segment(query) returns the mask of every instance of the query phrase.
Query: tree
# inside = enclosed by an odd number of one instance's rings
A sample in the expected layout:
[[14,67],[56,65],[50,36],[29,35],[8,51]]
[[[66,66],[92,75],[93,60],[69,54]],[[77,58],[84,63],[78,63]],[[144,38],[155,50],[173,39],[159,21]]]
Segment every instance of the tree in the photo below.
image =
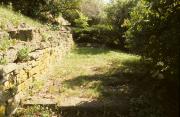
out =
[[48,19],[48,16],[50,16],[54,18],[58,17],[61,14],[66,15],[67,12],[77,10],[75,9],[79,9],[79,4],[81,0],[2,0],[1,2],[7,5],[11,2],[14,9],[14,10],[19,11],[24,14],[31,17],[40,19],[40,20],[44,19]]
[[125,19],[124,25],[128,29],[125,34],[127,45],[131,50],[135,51],[140,54],[146,58],[148,58],[155,68],[158,73],[162,73],[172,75],[177,75],[178,71],[178,62],[180,46],[179,47],[180,30],[179,32],[180,26],[180,18],[178,14],[180,9],[179,10],[178,0],[158,0],[160,1],[154,0],[142,0],[137,3],[137,4],[132,10],[130,14],[130,18],[126,20]]
[[89,22],[91,25],[101,23],[99,22],[103,19],[104,15],[103,17],[104,13],[104,2],[101,0],[85,0],[81,2],[80,7],[81,12],[89,18]]
[[74,21],[76,25],[76,27],[83,28],[87,28],[88,26],[88,17],[87,17],[82,13],[77,11],[79,15],[79,18],[78,19],[74,19],[76,20]]
[[121,27],[121,26],[123,23],[125,19],[129,18],[130,14],[128,13],[130,12],[132,7],[135,5],[135,1],[133,0],[115,0],[111,1],[111,5],[110,3],[106,10],[107,16],[107,21],[109,21],[109,22],[113,27],[113,28],[116,33],[118,45],[120,46],[120,48],[124,49],[125,42],[125,38],[123,36],[124,32],[127,30],[126,27]]

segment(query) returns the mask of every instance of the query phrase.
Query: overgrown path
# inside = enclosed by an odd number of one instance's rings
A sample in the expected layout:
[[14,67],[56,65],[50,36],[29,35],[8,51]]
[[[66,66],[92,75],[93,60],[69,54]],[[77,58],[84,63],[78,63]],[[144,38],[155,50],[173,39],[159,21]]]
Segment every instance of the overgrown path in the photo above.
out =
[[119,51],[115,51],[107,49],[102,48],[86,47],[81,47],[75,49],[69,54],[59,63],[56,64],[54,69],[52,73],[44,79],[40,80],[35,83],[31,93],[31,97],[27,97],[24,103],[29,104],[44,104],[57,105],[59,110],[63,117],[96,117],[116,117],[126,116],[129,112],[129,105],[131,101],[131,97],[137,95],[143,90],[137,87],[138,83],[138,79],[144,77],[145,71],[140,63],[140,57]]

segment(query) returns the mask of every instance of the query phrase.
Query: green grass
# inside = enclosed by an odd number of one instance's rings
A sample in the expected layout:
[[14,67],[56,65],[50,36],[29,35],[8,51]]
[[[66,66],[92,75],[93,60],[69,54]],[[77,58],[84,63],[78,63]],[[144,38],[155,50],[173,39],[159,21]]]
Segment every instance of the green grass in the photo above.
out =
[[0,6],[0,28],[3,30],[7,30],[8,26],[7,25],[16,27],[20,24],[22,23],[26,23],[28,26],[35,27],[39,27],[43,26],[40,22],[33,20],[32,19],[25,16],[20,13],[14,11],[8,8],[6,8],[2,6]]
[[[103,105],[104,112],[103,110],[102,116],[105,111],[108,117],[114,117],[114,113],[115,114],[121,115],[121,113],[124,109],[128,111],[128,115],[126,116],[133,115],[138,117],[141,116],[158,116],[167,114],[163,112],[169,112],[174,114],[179,111],[177,103],[178,95],[177,97],[178,92],[174,82],[166,80],[153,79],[149,73],[150,68],[149,68],[147,63],[140,61],[141,57],[135,55],[129,54],[119,51],[115,51],[107,49],[96,48],[86,47],[81,47],[75,49],[55,66],[55,70],[54,73],[45,79],[43,84],[37,82],[37,86],[34,86],[33,91],[38,89],[42,86],[46,86],[43,89],[53,95],[57,96],[58,106],[71,106],[73,105],[76,110],[76,106],[96,106],[99,108],[102,103]],[[36,113],[43,115],[50,114],[53,112],[45,111],[40,111],[36,108],[26,108],[23,115],[35,114]],[[41,89],[36,92],[41,94]],[[104,108],[112,106],[112,109]],[[74,116],[74,113],[70,113],[70,115]],[[62,114],[61,111],[56,113]],[[53,85],[49,83],[53,81]],[[170,99],[172,103],[168,103]],[[92,113],[92,117],[96,114]],[[174,95],[173,99],[176,100],[171,100]],[[97,113],[99,112],[97,109]]]
[[57,65],[56,68],[53,78],[62,82],[62,86],[60,87],[61,95],[68,97],[75,96],[85,98],[98,98],[102,96],[104,91],[107,87],[106,88],[106,84],[113,82],[115,82],[119,80],[119,78],[114,78],[113,75],[119,71],[125,72],[129,72],[129,73],[133,70],[128,67],[127,68],[127,64],[133,63],[138,63],[140,59],[140,56],[129,54],[119,51],[114,51],[107,49],[98,48],[80,47],[82,48],[77,48],[74,50],[67,56],[66,57],[61,64]]

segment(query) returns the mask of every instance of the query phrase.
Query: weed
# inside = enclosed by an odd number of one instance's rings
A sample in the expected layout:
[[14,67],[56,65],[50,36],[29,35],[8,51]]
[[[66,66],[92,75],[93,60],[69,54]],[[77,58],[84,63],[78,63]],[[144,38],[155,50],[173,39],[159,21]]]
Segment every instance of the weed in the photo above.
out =
[[24,116],[29,117],[50,117],[54,116],[55,113],[52,111],[53,110],[47,107],[43,107],[38,105],[35,106],[31,106],[26,108],[22,110],[18,110],[14,116],[17,117],[26,117]]
[[0,51],[6,51],[11,45],[12,41],[7,38],[6,38],[2,39],[2,41],[0,43]]
[[2,57],[1,59],[0,57],[0,65],[4,65],[8,63],[7,58],[6,57]]
[[26,47],[24,47],[18,51],[17,56],[17,60],[20,61],[25,61],[29,60],[29,56],[30,48]]
[[48,27],[49,25],[50,30],[55,31],[56,31],[60,30],[62,26],[60,25],[52,24],[54,25],[50,24],[47,24]]

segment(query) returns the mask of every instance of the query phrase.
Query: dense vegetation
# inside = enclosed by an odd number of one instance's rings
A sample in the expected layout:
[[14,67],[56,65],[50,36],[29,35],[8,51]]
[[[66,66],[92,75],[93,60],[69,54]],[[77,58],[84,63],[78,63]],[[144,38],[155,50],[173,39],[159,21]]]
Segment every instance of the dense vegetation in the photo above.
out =
[[130,13],[130,18],[126,20],[125,21],[124,25],[127,26],[127,31],[125,32],[125,36],[127,40],[128,46],[130,48],[141,54],[146,57],[148,57],[154,65],[156,65],[160,71],[158,72],[168,72],[172,74],[173,75],[177,73],[178,64],[179,48],[180,50],[178,41],[180,36],[180,31],[178,30],[180,27],[180,18],[178,14],[180,9],[179,9],[177,0],[162,0],[158,1],[155,0],[151,1],[139,1],[135,7],[134,7]]
[[[139,54],[143,56],[144,60],[148,60],[153,66],[155,69],[151,71],[154,73],[154,77],[159,77],[161,78],[165,76],[172,77],[177,77],[178,73],[178,68],[179,62],[178,64],[179,52],[180,48],[179,47],[179,43],[180,31],[178,30],[180,27],[180,18],[178,14],[180,9],[178,0],[158,0],[160,1],[152,0],[113,0],[110,4],[106,5],[101,5],[103,9],[99,9],[99,14],[96,13],[98,9],[91,7],[94,11],[95,17],[90,15],[89,11],[83,10],[79,18],[75,20],[77,24],[74,32],[75,40],[78,42],[84,42],[97,43],[104,44],[110,47],[129,50],[132,52]],[[88,7],[88,2],[85,4],[88,8],[93,2],[93,0]],[[96,0],[93,3],[98,5]]]
[[[1,0],[2,4],[9,5],[11,2],[11,6],[16,10],[26,15],[37,19],[41,21],[50,23],[58,25],[56,22],[56,18],[61,15],[65,17],[70,22],[72,27],[72,31],[74,35],[74,40],[79,43],[96,43],[107,46],[113,48],[125,50],[129,52],[135,53],[141,55],[144,62],[148,62],[149,66],[149,76],[160,80],[160,82],[169,81],[175,86],[179,86],[178,72],[179,74],[179,62],[178,62],[180,51],[179,53],[180,48],[179,44],[180,34],[180,17],[179,13],[180,11],[179,0],[112,0],[109,4],[104,4],[103,1],[95,0],[88,1],[88,0],[33,0]],[[145,117],[147,113],[151,113],[153,105],[152,105],[141,115],[136,115],[139,117]],[[159,117],[164,115],[159,114],[155,115],[150,116],[152,117]],[[160,88],[163,83],[159,83],[158,85]],[[154,86],[152,83],[152,87]],[[142,100],[138,98],[138,100]]]

